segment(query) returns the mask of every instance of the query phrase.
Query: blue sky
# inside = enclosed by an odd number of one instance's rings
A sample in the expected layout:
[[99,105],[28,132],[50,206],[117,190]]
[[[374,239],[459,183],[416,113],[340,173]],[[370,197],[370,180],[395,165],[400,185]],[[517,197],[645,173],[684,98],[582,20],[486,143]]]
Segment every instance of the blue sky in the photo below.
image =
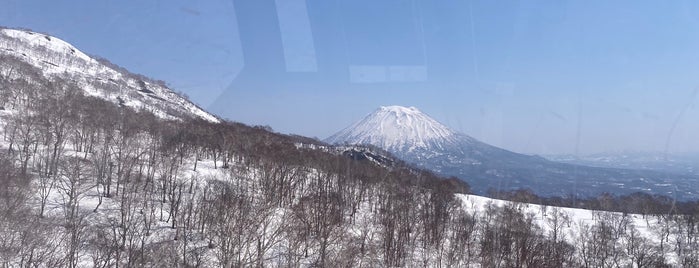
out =
[[199,104],[224,117],[250,124],[268,125],[281,132],[325,138],[382,105],[415,106],[449,126],[491,144],[524,153],[588,153],[616,151],[699,151],[699,95],[699,4],[695,1],[502,1],[346,0],[79,1],[0,0],[0,25],[28,28],[60,37],[89,54],[101,56],[132,71],[169,82],[173,88],[184,92]]

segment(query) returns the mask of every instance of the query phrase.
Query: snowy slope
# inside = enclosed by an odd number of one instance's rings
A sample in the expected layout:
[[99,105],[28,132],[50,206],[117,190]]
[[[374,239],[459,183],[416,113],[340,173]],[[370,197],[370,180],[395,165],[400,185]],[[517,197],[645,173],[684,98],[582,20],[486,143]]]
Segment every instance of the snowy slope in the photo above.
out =
[[330,143],[371,144],[385,149],[389,151],[414,151],[418,149],[430,149],[433,147],[443,147],[457,143],[457,134],[445,126],[413,107],[391,106],[383,106],[378,109],[361,120],[325,140]]
[[372,145],[383,149],[407,161],[443,174],[448,168],[456,166],[483,166],[484,162],[513,158],[528,158],[528,156],[520,155],[485,144],[467,135],[452,130],[414,107],[386,106],[376,110],[357,122],[328,138],[325,141],[331,144]]
[[455,176],[468,182],[476,193],[485,194],[489,189],[506,190],[528,188],[540,195],[549,196],[565,196],[571,194],[582,196],[593,196],[605,192],[617,194],[629,194],[635,192],[666,195],[685,200],[699,197],[696,185],[699,180],[698,176],[672,174],[653,171],[582,166],[555,162],[536,156],[520,154],[483,143],[465,134],[454,131],[413,107],[388,106],[381,107],[357,122],[328,138],[324,141],[333,144],[359,144],[376,146],[389,152],[406,161],[445,176]]
[[[152,81],[142,76],[129,73],[125,70],[110,66],[90,57],[70,44],[55,37],[24,30],[6,29],[0,29],[0,54],[12,56],[39,69],[44,76],[53,79],[61,79],[74,82],[89,95],[99,97],[123,105],[130,107],[149,110],[161,118],[174,119],[186,117],[194,117],[213,122],[220,122],[217,117],[203,110],[184,98],[175,93],[163,84]],[[8,75],[22,75],[9,73]]]
[[[664,237],[667,242],[681,240],[682,232],[676,228],[664,229],[660,218],[630,214],[538,205],[499,200],[473,195],[455,194],[461,208],[468,214],[481,221],[488,217],[488,209],[495,207],[512,207],[533,219],[535,225],[543,230],[543,234],[550,238],[553,234],[552,223],[559,221],[558,234],[561,240],[579,247],[578,239],[586,236],[586,231],[605,220],[613,218],[619,221],[623,219],[629,220],[627,228],[637,230],[642,238],[657,246]],[[200,161],[197,171],[184,167],[177,174],[177,178],[188,185],[193,180],[198,188],[206,188],[208,183],[215,181],[250,183],[257,181],[263,176],[264,171],[244,165],[238,162],[231,163],[235,169],[248,171],[234,175],[226,169],[215,169],[211,160]],[[101,194],[97,188],[91,188],[80,200],[79,206],[92,226],[109,230],[109,223],[118,220],[120,206],[118,199],[106,198],[102,201],[97,197]],[[367,208],[373,206],[369,203],[364,203],[353,220],[347,220],[347,232],[342,234],[353,239],[361,239],[368,231],[372,237],[368,241],[372,243],[379,243],[380,226],[373,219],[379,216]],[[279,207],[274,214],[267,216],[268,220],[274,223],[271,227],[261,226],[247,231],[254,235],[267,236],[272,239],[274,234],[286,228],[292,212]],[[154,230],[145,241],[149,244],[170,243],[177,235],[175,229],[170,228],[170,222],[160,220],[155,222]],[[195,235],[189,248],[202,248],[202,267],[218,267],[216,247],[209,247],[206,241]],[[49,196],[46,214],[50,217],[60,218],[63,212],[63,201],[60,193],[56,191]],[[287,246],[285,240],[280,240],[279,245],[267,253],[270,267],[278,267],[274,263],[278,261]],[[657,253],[665,257],[669,263],[678,264],[678,257],[676,251],[669,247]],[[146,208],[153,215],[162,214],[161,219],[170,217],[168,207],[154,206]],[[312,252],[302,259],[303,267],[312,267],[316,252]],[[91,267],[92,263],[88,253],[80,258],[79,267]],[[419,259],[409,259],[407,266],[416,267],[420,264]],[[244,246],[253,254],[256,249],[254,243],[249,242]],[[412,257],[420,256],[420,248],[410,248]],[[186,159],[184,166],[191,167],[195,159]],[[619,238],[617,247],[624,248],[626,241]],[[194,199],[192,195],[185,193],[184,200]],[[319,171],[311,169],[305,176],[309,176]],[[467,267],[482,267],[475,263]],[[626,264],[630,263],[629,259],[620,260]],[[71,151],[68,155],[76,154]]]

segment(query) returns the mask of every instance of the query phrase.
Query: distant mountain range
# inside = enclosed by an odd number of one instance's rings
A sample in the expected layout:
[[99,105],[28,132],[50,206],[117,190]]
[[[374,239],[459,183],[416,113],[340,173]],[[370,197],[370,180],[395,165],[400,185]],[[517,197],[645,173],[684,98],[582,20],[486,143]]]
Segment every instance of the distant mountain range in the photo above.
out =
[[600,153],[580,156],[570,155],[545,155],[544,157],[553,161],[574,164],[598,167],[612,167],[634,169],[651,170],[690,175],[699,175],[699,153],[675,153],[631,152],[620,152],[618,153]]
[[696,199],[699,195],[699,178],[693,174],[603,166],[596,167],[552,161],[539,156],[526,155],[513,152],[483,143],[465,134],[454,131],[414,107],[386,106],[378,109],[352,125],[324,140],[332,144],[360,144],[377,146],[419,167],[429,169],[441,175],[457,177],[469,183],[477,194],[484,194],[491,190],[531,189],[537,194],[545,196],[590,196],[606,192],[614,194],[626,194],[637,192],[665,195],[679,199]]

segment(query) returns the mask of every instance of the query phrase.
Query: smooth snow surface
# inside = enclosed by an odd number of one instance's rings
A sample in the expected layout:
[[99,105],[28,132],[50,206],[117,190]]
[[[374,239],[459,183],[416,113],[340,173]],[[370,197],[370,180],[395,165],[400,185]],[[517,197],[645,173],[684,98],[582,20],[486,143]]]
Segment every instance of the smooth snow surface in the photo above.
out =
[[394,152],[403,151],[412,151],[418,149],[428,149],[432,146],[443,146],[443,143],[455,142],[457,136],[455,132],[413,107],[391,106],[382,106],[358,122],[343,130],[327,139],[326,142],[337,144],[368,144],[380,147],[386,150]]

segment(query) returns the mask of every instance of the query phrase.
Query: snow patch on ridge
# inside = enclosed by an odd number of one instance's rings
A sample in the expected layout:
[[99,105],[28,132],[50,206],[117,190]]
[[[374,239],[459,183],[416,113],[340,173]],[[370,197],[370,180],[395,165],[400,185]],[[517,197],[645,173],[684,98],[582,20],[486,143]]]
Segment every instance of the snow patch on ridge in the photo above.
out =
[[88,62],[95,61],[84,53],[80,51],[68,43],[58,38],[38,33],[20,30],[10,29],[2,29],[2,33],[8,36],[33,45],[39,47],[44,47],[52,51],[63,54],[72,54],[77,57]]
[[[48,78],[62,78],[76,83],[86,94],[137,109],[145,109],[164,119],[178,119],[182,115],[189,115],[213,122],[221,122],[218,118],[178,95],[164,85],[149,82],[132,74],[114,69],[92,58],[68,43],[56,37],[24,30],[8,29],[0,29],[0,53],[11,55],[27,63],[40,69],[44,76]],[[113,86],[110,88],[106,88],[100,84]]]

